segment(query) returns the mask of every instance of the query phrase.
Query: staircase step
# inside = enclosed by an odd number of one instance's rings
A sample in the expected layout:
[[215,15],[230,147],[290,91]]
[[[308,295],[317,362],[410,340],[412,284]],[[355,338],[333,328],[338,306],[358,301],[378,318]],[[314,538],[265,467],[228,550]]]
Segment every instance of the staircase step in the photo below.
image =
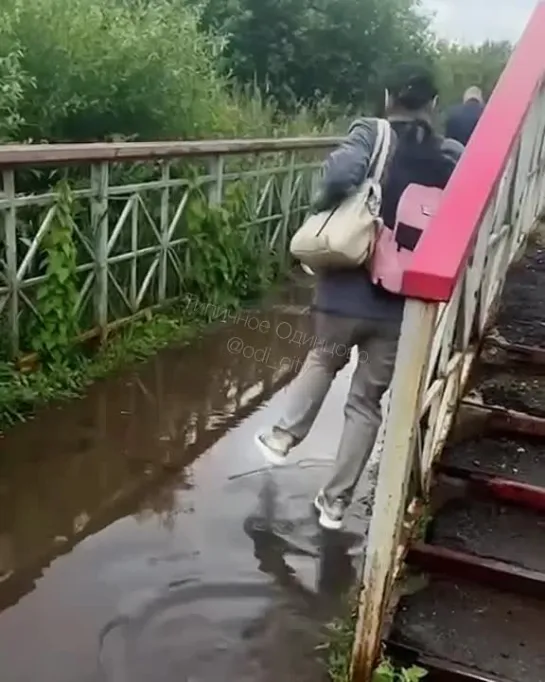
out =
[[[526,483],[514,480],[510,478],[499,477],[479,471],[449,466],[438,462],[434,467],[434,471],[439,474],[437,481],[439,485],[443,482],[447,482],[451,487],[455,485],[457,489],[457,494],[448,496],[448,498],[459,497],[463,494],[470,495],[480,498],[493,499],[502,504],[517,505],[538,512],[545,513],[545,487],[533,486]],[[443,494],[443,500],[447,497]]]
[[448,501],[434,518],[429,531],[429,542],[434,545],[511,563],[535,571],[545,571],[545,514],[515,506],[502,504],[494,500],[466,498]]
[[424,669],[428,672],[425,677],[426,682],[512,682],[504,678],[500,678],[496,675],[492,676],[486,673],[458,664],[439,658],[431,656],[412,647],[389,641],[387,643],[388,653],[393,655],[394,659],[408,667],[415,665]]
[[515,682],[543,682],[545,678],[545,648],[543,644],[545,628],[545,605],[542,601],[460,581],[452,581],[441,578],[431,578],[427,587],[418,593],[402,598],[394,623],[390,641],[420,650],[429,656],[445,660],[487,675]]
[[475,388],[482,396],[484,403],[488,405],[500,405],[506,408],[545,418],[545,376],[516,374],[505,371],[495,372],[487,373],[478,382]]
[[[502,304],[497,319],[497,326],[506,337],[510,337],[518,342],[537,341],[545,341],[545,327],[540,325],[542,319],[541,317],[543,271],[545,263],[545,253],[543,248],[534,248],[530,247],[519,263],[513,266],[508,274],[502,297]],[[528,325],[532,325],[533,329],[527,330]]]
[[419,542],[412,546],[407,555],[407,563],[418,570],[440,576],[454,577],[458,580],[466,580],[489,587],[545,600],[545,573],[532,570],[501,561],[454,550],[441,546]]
[[446,446],[441,459],[441,464],[482,472],[545,488],[545,440],[537,438],[481,437]]
[[543,280],[545,261],[545,252],[543,247],[530,247],[519,263],[515,264],[508,275],[502,298],[502,305],[496,321],[497,327],[502,335],[511,342],[535,345],[545,345],[545,325],[543,321]]

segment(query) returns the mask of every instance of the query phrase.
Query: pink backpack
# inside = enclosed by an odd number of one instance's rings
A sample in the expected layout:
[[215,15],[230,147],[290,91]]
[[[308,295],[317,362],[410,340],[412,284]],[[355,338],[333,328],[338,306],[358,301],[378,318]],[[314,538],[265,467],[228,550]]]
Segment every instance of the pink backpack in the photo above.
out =
[[393,229],[384,225],[380,226],[369,268],[373,284],[379,284],[387,290],[394,293],[400,293],[404,274],[411,261],[413,252],[422,234],[426,229],[431,219],[436,212],[442,196],[442,189],[413,184],[406,188],[400,199],[396,215],[396,223]]

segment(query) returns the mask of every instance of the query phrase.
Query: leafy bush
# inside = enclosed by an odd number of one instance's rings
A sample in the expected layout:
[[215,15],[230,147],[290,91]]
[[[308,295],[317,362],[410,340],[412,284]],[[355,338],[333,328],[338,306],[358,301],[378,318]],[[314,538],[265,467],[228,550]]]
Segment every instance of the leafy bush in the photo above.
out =
[[44,363],[58,365],[65,364],[68,359],[67,353],[79,331],[76,311],[78,295],[76,268],[76,251],[72,234],[73,230],[72,213],[73,199],[67,182],[60,182],[57,187],[58,197],[50,227],[41,244],[41,250],[46,253],[45,264],[46,268],[44,281],[39,288],[36,303],[37,317],[33,318],[29,335],[32,349],[37,352]]
[[199,30],[199,14],[182,0],[157,0],[153,2],[118,0],[4,0],[0,12],[0,75],[3,84],[0,94],[0,134],[4,139],[62,141],[90,141],[112,139],[150,139],[211,137],[221,135],[251,135],[272,133],[274,123],[274,107],[250,91],[230,92],[228,78],[218,72],[225,39]]
[[24,122],[20,112],[20,108],[25,92],[33,86],[33,80],[25,73],[21,64],[22,52],[15,46],[3,55],[0,52],[0,143],[18,137],[20,128]]
[[428,671],[418,666],[414,665],[409,668],[396,668],[389,659],[383,659],[373,674],[372,682],[418,682],[428,676]]
[[241,185],[233,185],[227,189],[225,199],[220,206],[210,206],[203,194],[197,194],[188,207],[186,217],[186,231],[188,240],[185,256],[184,270],[186,274],[183,282],[185,291],[200,301],[223,309],[238,306],[263,292],[277,275],[279,262],[274,253],[265,248],[257,228],[247,228],[248,217],[244,202],[245,188]]

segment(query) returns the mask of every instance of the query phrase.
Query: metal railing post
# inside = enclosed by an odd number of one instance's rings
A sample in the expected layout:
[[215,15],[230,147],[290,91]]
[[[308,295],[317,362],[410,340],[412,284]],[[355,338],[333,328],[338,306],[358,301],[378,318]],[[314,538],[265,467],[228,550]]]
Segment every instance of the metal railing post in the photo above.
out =
[[8,288],[8,317],[11,355],[14,359],[19,354],[19,340],[20,336],[19,321],[19,290],[18,267],[16,223],[15,190],[15,175],[13,170],[4,170],[3,175],[3,187],[5,199],[9,202],[7,207],[3,211],[4,235],[6,254],[6,265],[5,276]]
[[361,591],[358,606],[358,613],[352,662],[352,678],[354,682],[370,682],[376,658],[380,646],[383,614],[394,577],[401,531],[407,504],[407,493],[416,442],[416,433],[420,416],[421,398],[426,377],[438,305],[409,299],[406,303],[384,429],[384,443],[381,458],[372,516],[370,523]]
[[169,244],[169,230],[170,224],[169,215],[170,211],[169,209],[170,189],[169,185],[170,175],[170,163],[163,160],[161,172],[161,182],[162,186],[161,193],[160,218],[160,257],[158,287],[158,302],[161,303],[166,299],[167,283],[168,252]]
[[93,164],[91,168],[91,221],[95,252],[95,322],[99,329],[101,337],[105,338],[108,319],[108,229],[109,224],[108,217],[108,197],[109,167],[108,162],[102,162],[98,164]]

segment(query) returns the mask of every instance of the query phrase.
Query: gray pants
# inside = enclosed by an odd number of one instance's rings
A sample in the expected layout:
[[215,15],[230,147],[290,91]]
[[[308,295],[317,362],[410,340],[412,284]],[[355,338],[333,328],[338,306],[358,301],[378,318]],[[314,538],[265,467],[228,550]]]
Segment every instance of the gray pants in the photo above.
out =
[[305,438],[314,422],[336,374],[349,362],[351,349],[356,345],[358,349],[358,363],[353,375],[344,411],[344,426],[332,474],[324,489],[326,500],[331,504],[340,497],[347,505],[351,500],[355,489],[367,461],[373,449],[382,418],[380,401],[392,378],[400,328],[385,321],[355,319],[335,316],[317,312],[315,316],[315,334],[320,343],[310,351],[300,372],[289,388],[287,409],[274,430],[289,433],[297,443]]

